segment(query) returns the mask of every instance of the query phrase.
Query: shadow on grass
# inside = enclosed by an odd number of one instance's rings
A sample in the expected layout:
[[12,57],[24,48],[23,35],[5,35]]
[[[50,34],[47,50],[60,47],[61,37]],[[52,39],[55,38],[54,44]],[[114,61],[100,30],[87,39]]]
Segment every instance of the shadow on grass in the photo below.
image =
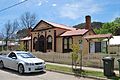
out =
[[86,74],[84,70],[80,69],[72,69],[74,74],[76,75],[74,76],[77,76],[84,77]]
[[107,77],[108,79],[115,80],[120,80],[120,77],[119,77],[115,75],[116,76]]

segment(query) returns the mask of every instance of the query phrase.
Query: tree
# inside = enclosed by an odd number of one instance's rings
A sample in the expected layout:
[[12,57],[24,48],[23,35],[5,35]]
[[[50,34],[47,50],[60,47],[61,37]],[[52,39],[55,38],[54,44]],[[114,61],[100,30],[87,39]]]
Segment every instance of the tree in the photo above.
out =
[[116,17],[118,18],[115,18],[114,22],[118,24],[120,24],[120,17]]
[[35,25],[36,21],[36,15],[34,14],[29,13],[31,12],[25,12],[21,17],[21,26],[29,29],[30,28],[31,28]]
[[14,20],[14,21],[12,24],[9,19],[6,24],[5,22],[5,32],[4,37],[5,35],[6,46],[8,50],[8,42],[13,36],[14,35],[18,28],[18,24],[17,20]]
[[120,24],[116,24],[115,22],[106,22],[108,23],[104,23],[100,29],[94,29],[94,31],[98,34],[103,34],[112,33],[114,35],[116,31],[120,26]]
[[[91,24],[93,29],[97,28],[97,29],[101,28],[103,23],[101,22],[92,22]],[[82,23],[74,26],[72,27],[83,29],[84,28],[86,23]]]
[[17,31],[16,36],[17,34],[17,38],[23,38],[27,36],[28,34],[28,29],[27,28],[23,28],[23,29]]
[[[75,65],[75,70],[77,65],[77,61],[79,61],[79,51],[80,51],[80,48],[78,44],[72,44],[72,50],[73,51],[71,56],[72,56],[72,66]],[[72,67],[72,68],[74,68]]]
[[25,51],[25,46],[23,42],[21,42],[17,50]]
[[[20,19],[21,23],[21,27],[23,27],[27,29],[28,29],[28,30],[25,35],[29,36],[30,34],[30,29],[36,24],[37,18],[36,20],[36,15],[34,14],[29,13],[31,12],[25,12],[21,17]],[[28,33],[28,34],[27,35],[27,33]]]

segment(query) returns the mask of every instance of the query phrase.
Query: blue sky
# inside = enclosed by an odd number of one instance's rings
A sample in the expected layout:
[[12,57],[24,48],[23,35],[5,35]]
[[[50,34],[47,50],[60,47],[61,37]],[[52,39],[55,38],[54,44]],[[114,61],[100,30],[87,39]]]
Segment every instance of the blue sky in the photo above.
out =
[[[90,15],[92,19],[92,21],[107,22],[109,22],[113,20],[117,17],[120,17],[120,0],[29,0],[24,3],[7,10],[2,12],[0,12],[0,31],[3,32],[5,22],[7,22],[9,20],[13,21],[15,19],[19,19],[22,14],[26,12],[36,13],[35,14],[37,15],[38,19],[38,20],[42,20],[41,19],[49,21],[54,22],[71,26],[81,23],[85,21],[85,18],[84,18],[86,15]],[[0,0],[0,10],[17,3],[22,1],[24,0]]]

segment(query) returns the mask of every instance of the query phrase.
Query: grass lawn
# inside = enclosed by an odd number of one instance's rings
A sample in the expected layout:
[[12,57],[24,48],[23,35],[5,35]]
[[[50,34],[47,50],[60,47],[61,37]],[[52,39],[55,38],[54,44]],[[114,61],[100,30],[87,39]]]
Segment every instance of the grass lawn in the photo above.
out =
[[[83,71],[75,70],[73,71],[71,68],[67,67],[60,66],[48,64],[46,64],[46,69],[48,70],[61,72],[73,74],[77,75],[88,76],[93,76],[102,78],[106,78],[106,76],[104,76],[103,72],[93,71],[83,70],[85,71],[81,70]],[[115,76],[116,77],[110,77],[109,79],[115,80],[119,80],[119,77]]]

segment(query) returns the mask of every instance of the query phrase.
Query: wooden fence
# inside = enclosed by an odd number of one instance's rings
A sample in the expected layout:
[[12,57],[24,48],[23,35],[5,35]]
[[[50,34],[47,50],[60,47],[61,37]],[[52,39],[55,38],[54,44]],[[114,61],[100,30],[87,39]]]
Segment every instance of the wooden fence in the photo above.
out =
[[[118,65],[118,61],[116,60],[120,59],[120,55],[118,54],[111,54],[97,53],[92,53],[94,54],[84,55],[82,58],[83,67],[84,66],[99,67],[103,67],[103,63],[102,59],[105,57],[109,57],[108,56],[115,58],[114,63],[114,67],[116,68],[120,67]],[[72,62],[71,53],[60,53],[50,52],[46,53],[38,52],[33,52],[34,55],[37,56],[37,57],[49,62],[59,63],[66,64],[72,64]],[[6,53],[6,55],[9,51],[6,52],[5,50],[4,52],[0,52],[1,53]]]
[[[108,56],[115,58],[114,63],[114,67],[117,68],[118,68],[118,61],[116,60],[120,59],[120,55],[114,54],[109,54],[97,53],[93,53],[95,54],[84,55],[82,58],[83,67],[84,66],[99,67],[103,67],[103,60],[101,60],[105,57],[109,57]],[[53,52],[45,53],[38,52],[34,52],[33,54],[42,59],[49,62],[59,63],[68,64],[72,64],[71,53],[57,53]]]

